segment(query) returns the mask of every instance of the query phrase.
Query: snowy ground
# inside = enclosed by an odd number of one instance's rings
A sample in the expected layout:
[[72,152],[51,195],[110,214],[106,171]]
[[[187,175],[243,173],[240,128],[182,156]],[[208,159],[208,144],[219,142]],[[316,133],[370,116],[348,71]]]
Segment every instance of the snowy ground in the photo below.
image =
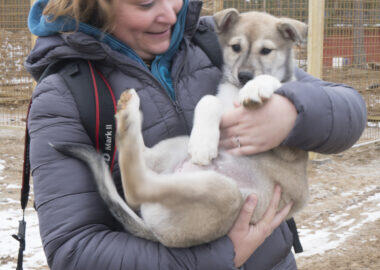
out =
[[[21,210],[17,209],[0,210],[0,216],[2,221],[0,224],[0,269],[5,270],[12,270],[16,268],[16,262],[14,259],[18,253],[18,242],[10,236],[13,234],[17,234],[18,226],[18,222],[21,218]],[[25,218],[27,226],[26,231],[26,248],[24,254],[24,269],[43,269],[42,265],[47,265],[45,256],[41,247],[42,247],[41,240],[39,234],[38,221],[37,216],[33,208],[27,208]],[[0,200],[0,205],[13,203],[13,201],[6,201]]]
[[299,226],[301,241],[305,251],[296,257],[300,269],[325,270],[325,269],[344,270],[348,269],[357,270],[380,269],[380,142],[377,142],[348,150],[342,154],[325,156],[318,155],[319,160],[309,163],[310,192],[311,196],[309,204],[303,211],[296,216],[296,220]]
[[[309,206],[295,217],[298,225],[301,239],[305,252],[295,256],[300,270],[369,270],[380,269],[380,142],[355,148],[338,155],[318,156],[317,160],[309,163],[310,192],[311,196]],[[17,233],[18,222],[22,214],[20,209],[19,196],[23,148],[23,129],[0,127],[0,219],[0,270],[15,269],[19,243],[12,238],[11,234]],[[48,269],[39,236],[38,223],[37,217],[30,200],[26,213],[27,228],[26,233],[26,247],[24,263],[24,269]]]
[[[319,222],[320,226],[319,230],[312,230],[305,226],[301,226],[299,229],[299,234],[303,244],[304,252],[296,256],[301,257],[309,257],[316,254],[322,254],[330,250],[335,249],[344,244],[347,239],[353,236],[367,223],[373,223],[380,219],[380,207],[376,209],[369,209],[365,212],[360,214],[360,221],[350,215],[348,212],[353,210],[355,211],[361,208],[364,204],[372,202],[378,206],[380,203],[380,189],[376,194],[367,198],[364,202],[356,206],[347,208],[343,214],[332,214],[328,219],[336,225],[333,227],[325,227],[323,222]],[[374,241],[378,240],[376,236],[370,239],[370,241]],[[373,186],[369,189],[376,189]]]
[[[21,188],[21,161],[23,145],[23,138],[24,130],[16,128],[8,128],[0,127],[0,207],[0,270],[16,269],[17,259],[19,244],[11,235],[17,233],[19,220],[22,219],[22,212],[19,199],[19,192]],[[26,228],[26,248],[24,254],[24,270],[35,269],[48,269],[45,256],[43,252],[39,231],[37,215],[35,211],[32,207],[33,204],[30,200],[25,214]],[[31,190],[31,196],[33,196],[33,190]]]

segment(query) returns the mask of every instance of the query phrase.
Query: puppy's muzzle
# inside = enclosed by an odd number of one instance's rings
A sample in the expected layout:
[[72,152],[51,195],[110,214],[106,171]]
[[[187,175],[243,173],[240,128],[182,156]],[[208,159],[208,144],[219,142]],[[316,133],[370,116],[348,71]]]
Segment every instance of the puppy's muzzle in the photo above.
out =
[[238,73],[238,78],[241,85],[244,86],[249,80],[253,79],[254,75],[252,72],[244,71],[242,71]]

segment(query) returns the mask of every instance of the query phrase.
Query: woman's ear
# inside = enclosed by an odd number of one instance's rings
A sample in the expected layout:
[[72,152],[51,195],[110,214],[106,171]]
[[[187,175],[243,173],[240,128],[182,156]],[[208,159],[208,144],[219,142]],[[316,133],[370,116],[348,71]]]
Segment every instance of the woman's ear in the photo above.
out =
[[233,8],[229,8],[215,13],[213,17],[215,22],[215,32],[217,33],[221,33],[226,31],[230,29],[236,22],[239,16],[239,11]]

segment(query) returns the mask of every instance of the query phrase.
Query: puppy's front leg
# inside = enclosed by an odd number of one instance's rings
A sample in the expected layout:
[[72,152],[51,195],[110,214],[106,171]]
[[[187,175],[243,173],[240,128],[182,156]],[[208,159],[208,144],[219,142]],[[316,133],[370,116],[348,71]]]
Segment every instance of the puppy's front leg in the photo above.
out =
[[221,102],[216,96],[206,95],[198,103],[194,112],[194,122],[189,141],[189,147],[188,151],[191,156],[191,161],[196,164],[204,165],[208,165],[213,158],[217,157],[218,153],[218,147],[220,134],[219,127],[221,118],[223,111],[223,107]]

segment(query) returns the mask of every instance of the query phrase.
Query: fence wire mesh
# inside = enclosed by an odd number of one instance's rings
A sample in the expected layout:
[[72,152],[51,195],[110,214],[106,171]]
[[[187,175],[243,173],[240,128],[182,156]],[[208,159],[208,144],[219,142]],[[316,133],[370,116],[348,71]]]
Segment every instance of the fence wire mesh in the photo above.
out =
[[[325,0],[324,32],[323,49],[323,62],[322,79],[333,82],[348,84],[358,90],[366,101],[368,112],[368,120],[367,128],[360,140],[372,140],[380,138],[380,0]],[[236,8],[241,12],[253,10],[264,11],[276,16],[293,18],[308,23],[309,0],[217,0],[211,1],[205,0],[203,14],[210,15],[224,8]],[[296,59],[299,67],[307,70],[307,46],[296,47]]]
[[27,105],[31,95],[33,87],[33,82],[30,76],[23,67],[23,63],[31,48],[31,36],[27,28],[27,17],[30,7],[30,0],[0,0],[0,59],[2,59],[0,63],[0,125],[8,125],[17,126],[24,125],[25,114]]
[[366,101],[369,121],[365,132],[362,137],[362,140],[380,139],[380,28],[380,0],[356,0],[352,1],[338,0],[331,1],[326,1],[325,36],[324,40],[323,73],[323,79],[330,81],[347,84],[358,90]]
[[[325,0],[324,32],[323,51],[323,69],[322,76],[324,80],[351,85],[361,93],[367,103],[369,123],[363,139],[380,139],[380,0]],[[23,63],[31,48],[31,37],[27,29],[27,15],[30,8],[31,0],[0,0],[0,56],[2,60],[0,64],[0,125],[23,126],[26,109],[33,87],[33,81],[23,67]],[[242,12],[252,10],[266,11],[276,16],[289,17],[308,23],[309,1],[317,0],[204,0],[202,15],[210,15],[222,9],[233,7]],[[307,65],[307,46],[296,47],[296,57],[298,65],[306,71]]]

